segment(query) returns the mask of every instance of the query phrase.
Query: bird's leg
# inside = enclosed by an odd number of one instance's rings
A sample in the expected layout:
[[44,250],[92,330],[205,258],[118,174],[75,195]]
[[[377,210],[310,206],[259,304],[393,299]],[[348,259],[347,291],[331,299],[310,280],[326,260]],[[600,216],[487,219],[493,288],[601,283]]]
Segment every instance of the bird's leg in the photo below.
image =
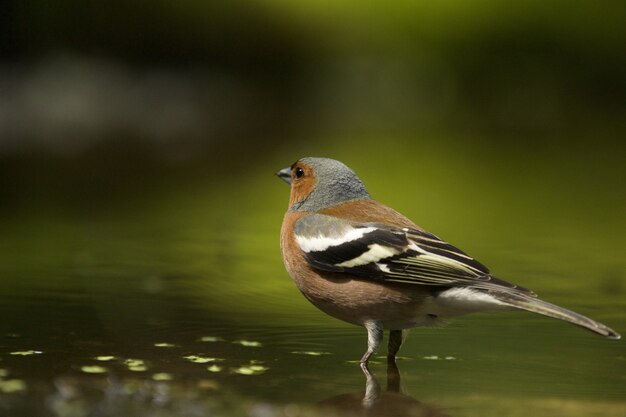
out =
[[391,330],[389,334],[388,351],[388,357],[387,355],[388,362],[395,362],[396,355],[398,352],[406,336],[406,330]]
[[378,322],[372,321],[367,321],[365,324],[368,334],[368,348],[363,356],[360,361],[361,367],[366,372],[368,362],[371,356],[377,352],[382,342],[383,338],[383,331],[382,327]]

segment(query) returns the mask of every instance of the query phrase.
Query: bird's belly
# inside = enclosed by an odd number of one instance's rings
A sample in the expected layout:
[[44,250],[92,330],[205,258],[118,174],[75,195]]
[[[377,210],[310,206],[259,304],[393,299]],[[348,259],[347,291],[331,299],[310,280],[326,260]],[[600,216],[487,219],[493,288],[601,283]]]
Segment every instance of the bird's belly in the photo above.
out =
[[439,318],[429,314],[423,307],[432,304],[432,295],[422,287],[401,285],[384,285],[372,282],[332,277],[328,279],[318,277],[304,281],[295,280],[299,289],[312,304],[327,314],[338,319],[354,324],[363,326],[367,321],[374,320],[378,322],[386,329],[403,329],[421,326],[436,325]]

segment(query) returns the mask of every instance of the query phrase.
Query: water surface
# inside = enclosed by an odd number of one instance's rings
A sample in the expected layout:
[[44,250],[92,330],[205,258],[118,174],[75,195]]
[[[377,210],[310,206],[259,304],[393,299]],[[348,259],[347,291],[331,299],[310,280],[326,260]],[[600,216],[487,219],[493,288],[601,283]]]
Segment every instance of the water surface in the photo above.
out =
[[[213,182],[193,185],[142,201],[66,212],[54,207],[9,214],[3,218],[0,245],[0,414],[8,416],[81,416],[328,415],[555,416],[621,416],[626,414],[626,351],[623,341],[609,341],[568,324],[526,313],[477,314],[453,321],[446,329],[414,329],[403,348],[397,374],[381,357],[371,364],[372,378],[368,381],[356,363],[366,347],[365,330],[330,319],[307,303],[284,272],[278,251],[278,231],[288,192],[269,174],[234,191]],[[412,217],[422,215],[439,234],[467,250],[502,276],[536,290],[546,299],[602,321],[624,334],[626,330],[624,260],[619,248],[624,239],[612,230],[618,215],[609,213],[598,224],[571,228],[586,207],[570,214],[543,212],[536,206],[517,207],[520,221],[511,227],[509,204],[488,210],[501,194],[490,200],[469,204],[462,220],[456,212],[440,212],[400,197],[395,204]],[[541,232],[531,226],[552,224]]]

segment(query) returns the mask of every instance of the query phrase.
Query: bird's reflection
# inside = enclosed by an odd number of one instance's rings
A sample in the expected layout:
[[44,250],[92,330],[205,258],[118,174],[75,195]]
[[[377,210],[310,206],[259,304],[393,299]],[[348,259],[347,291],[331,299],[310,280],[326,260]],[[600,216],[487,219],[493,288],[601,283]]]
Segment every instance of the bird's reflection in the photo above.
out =
[[380,417],[387,417],[391,416],[398,417],[451,417],[438,406],[425,404],[404,393],[402,388],[400,372],[395,362],[389,362],[387,368],[387,388],[383,392],[375,375],[366,367],[362,367],[366,380],[365,392],[350,393],[338,395],[322,401],[318,405],[323,411],[328,411],[330,415]]

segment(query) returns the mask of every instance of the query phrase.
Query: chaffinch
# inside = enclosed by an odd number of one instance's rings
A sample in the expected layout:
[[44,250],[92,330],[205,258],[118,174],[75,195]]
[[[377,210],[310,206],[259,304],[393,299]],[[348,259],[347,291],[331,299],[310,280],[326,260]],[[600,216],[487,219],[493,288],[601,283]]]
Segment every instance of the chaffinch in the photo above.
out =
[[477,311],[520,309],[567,321],[612,339],[619,339],[620,335],[609,327],[579,314],[541,300],[531,291],[495,277],[486,267],[462,251],[423,229],[401,214],[371,198],[363,183],[351,169],[339,161],[325,158],[305,157],[276,174],[291,186],[289,206],[281,228],[281,253],[287,271],[306,298],[322,311],[336,318],[366,328],[368,335],[367,350],[360,361],[363,367],[382,344],[383,330],[389,330],[388,359],[393,361],[404,340],[406,329],[440,324],[449,318]]

